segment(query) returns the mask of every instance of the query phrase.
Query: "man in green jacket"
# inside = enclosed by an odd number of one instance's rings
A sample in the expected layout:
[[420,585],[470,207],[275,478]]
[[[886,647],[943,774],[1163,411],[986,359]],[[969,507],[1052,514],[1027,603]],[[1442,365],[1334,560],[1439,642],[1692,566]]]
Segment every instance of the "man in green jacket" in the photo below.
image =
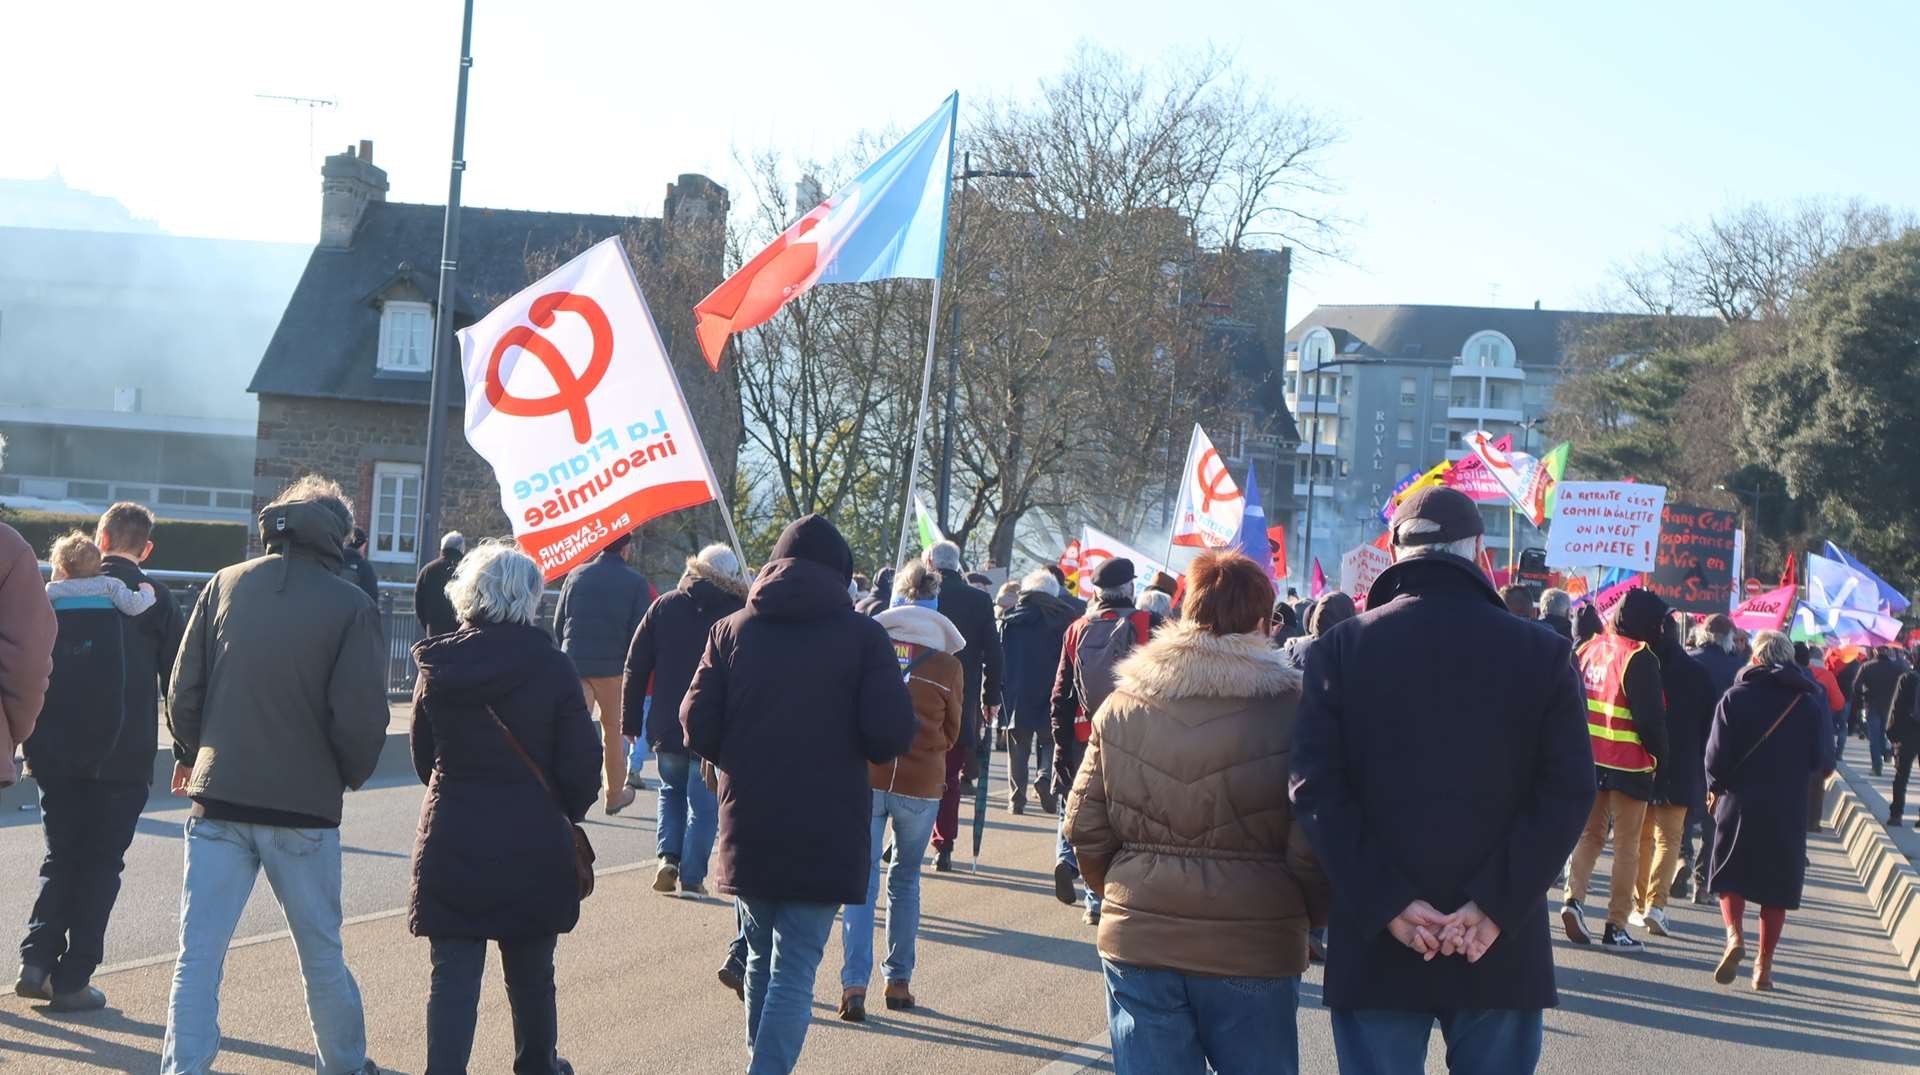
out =
[[315,475],[298,480],[262,511],[259,520],[266,555],[226,569],[209,581],[193,609],[176,665],[169,706],[176,764],[173,791],[191,798],[181,910],[181,947],[173,978],[163,1052],[164,1075],[205,1075],[219,1048],[218,991],[226,949],[259,871],[264,869],[298,948],[320,1071],[332,1075],[379,1070],[367,1059],[361,996],[342,954],[340,823],[344,790],[361,786],[374,772],[388,727],[384,648],[377,610],[340,571],[352,515],[339,485]]

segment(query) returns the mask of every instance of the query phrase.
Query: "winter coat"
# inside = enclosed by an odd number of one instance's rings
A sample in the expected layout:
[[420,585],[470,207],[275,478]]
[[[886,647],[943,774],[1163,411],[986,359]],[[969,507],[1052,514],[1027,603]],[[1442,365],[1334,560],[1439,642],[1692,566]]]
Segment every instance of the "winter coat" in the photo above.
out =
[[[27,772],[43,782],[54,776],[95,779],[116,748],[126,716],[124,697],[126,682],[125,654],[131,617],[151,609],[157,597],[129,589],[121,581],[103,574],[85,578],[53,580],[45,587],[58,622],[53,671],[35,734],[23,745]],[[153,768],[151,750],[145,760],[148,773]],[[143,719],[150,728],[155,724],[151,713]]]
[[[1629,590],[1613,612],[1612,629],[1617,634],[1648,646],[1628,660],[1621,678],[1637,736],[1657,765],[1654,773],[1627,772],[1595,765],[1597,789],[1618,791],[1642,802],[1655,802],[1658,768],[1682,763],[1672,752],[1668,739],[1665,686],[1657,650],[1662,638],[1669,606],[1650,590]],[[1685,764],[1691,765],[1691,754]]]
[[892,640],[902,670],[917,660],[906,680],[917,724],[911,748],[889,762],[870,766],[871,788],[922,799],[939,799],[944,791],[946,755],[959,740],[962,722],[961,694],[964,683],[963,669],[956,655],[965,645],[965,639],[951,622],[932,609],[907,605],[880,612],[876,618]]
[[[1311,649],[1293,742],[1293,802],[1334,890],[1324,994],[1327,1006],[1431,1011],[1482,1008],[1537,1009],[1557,1005],[1545,896],[1584,828],[1596,792],[1583,691],[1565,640],[1538,623],[1513,617],[1478,566],[1463,558],[1431,552],[1401,560],[1382,573],[1369,591],[1367,611],[1334,629]],[[1393,939],[1386,926],[1416,898],[1448,913],[1472,900],[1503,928],[1499,939],[1480,961],[1423,958]]]
[[554,633],[563,652],[572,660],[580,679],[621,676],[626,654],[653,595],[646,578],[626,564],[619,554],[605,552],[573,570],[564,579],[554,617]]
[[1706,671],[1716,707],[1721,697],[1732,687],[1744,664],[1738,656],[1716,645],[1709,646],[1689,648],[1686,652]]
[[377,605],[379,600],[378,577],[372,565],[359,550],[347,547],[343,551],[344,563],[343,574]]
[[1822,689],[1817,699],[1822,700],[1831,715],[1843,713],[1847,710],[1846,697],[1832,673],[1822,665],[1807,664],[1800,667]]
[[1306,615],[1307,634],[1288,640],[1281,649],[1284,661],[1294,670],[1304,670],[1307,654],[1314,642],[1338,624],[1354,617],[1356,609],[1353,599],[1344,593],[1335,592],[1325,596],[1313,604]]
[[174,674],[169,708],[176,760],[193,768],[188,795],[230,804],[339,822],[344,788],[358,788],[374,773],[389,723],[386,652],[377,610],[354,585],[340,576],[343,537],[350,521],[329,502],[308,500],[270,507],[259,515],[266,555],[219,571],[202,589],[188,622]]
[[417,577],[414,602],[415,614],[427,636],[450,633],[460,628],[459,618],[445,592],[463,554],[449,549],[425,566]]
[[1920,674],[1910,670],[1902,673],[1896,683],[1887,717],[1885,728],[1888,740],[1897,744],[1920,747]]
[[1022,591],[1014,608],[1002,621],[1001,640],[1004,656],[1004,722],[1015,731],[1044,734],[1049,726],[1050,698],[1066,631],[1078,617],[1073,607],[1061,598],[1039,591]]
[[1659,661],[1665,702],[1668,753],[1654,775],[1654,802],[1692,807],[1704,803],[1705,789],[1702,770],[1695,760],[1702,757],[1717,698],[1706,670],[1683,650],[1676,640],[1663,639],[1655,649]]
[[152,784],[155,754],[159,744],[156,718],[169,687],[186,626],[186,617],[167,586],[148,577],[135,561],[119,555],[107,555],[102,562],[103,574],[116,578],[135,591],[143,583],[152,585],[155,593],[154,606],[127,622],[123,633],[125,670],[124,709],[120,738],[98,773],[101,779]]
[[0,788],[12,785],[18,777],[13,757],[17,746],[27,740],[34,730],[48,687],[58,623],[42,583],[36,554],[19,532],[0,522]]
[[[626,735],[643,736],[656,753],[686,754],[686,748],[679,710],[714,623],[744,607],[748,587],[745,579],[724,573],[695,558],[689,558],[677,588],[654,601],[643,615],[628,647],[623,676],[623,729]],[[650,707],[645,702],[650,693],[653,701]]]
[[[1816,685],[1795,666],[1769,665],[1743,669],[1733,689],[1719,703],[1706,750],[1705,769],[1709,789],[1716,796],[1709,887],[1713,893],[1736,893],[1765,907],[1799,908],[1806,867],[1807,795],[1811,777],[1833,769],[1831,720],[1815,697]],[[1785,711],[1786,717],[1769,737],[1766,732]]]
[[886,629],[853,611],[847,592],[853,558],[845,542],[825,518],[810,514],[787,527],[749,593],[746,607],[715,624],[680,710],[688,749],[719,769],[719,825],[714,883],[726,895],[846,904],[864,902],[870,870],[870,764],[886,763],[910,748],[919,726]]
[[1096,941],[1102,959],[1199,975],[1246,977],[1294,977],[1306,970],[1309,921],[1325,922],[1328,889],[1288,799],[1289,756],[1301,681],[1259,633],[1219,637],[1190,623],[1173,623],[1119,662],[1116,689],[1095,716],[1091,740],[1069,797],[1063,827],[1089,889],[1105,893]]
[[1562,615],[1543,615],[1539,617],[1539,622],[1570,641],[1574,638],[1574,630],[1572,618]]
[[892,585],[895,574],[893,568],[883,568],[874,578],[872,587],[853,604],[856,610],[862,615],[874,616],[890,607]]
[[1850,693],[1850,715],[1857,720],[1864,717],[1882,719],[1890,707],[1893,690],[1903,669],[1894,660],[1877,656],[1862,663],[1852,682]]
[[[570,822],[579,822],[599,793],[602,747],[572,667],[539,626],[489,623],[421,641],[412,649],[417,666],[411,729],[411,755],[416,774],[426,786],[413,852],[408,927],[415,936],[515,940],[568,932],[578,921],[579,899]],[[554,793],[544,788],[496,725],[490,708],[544,774]]]
[[1001,705],[1003,688],[1003,653],[996,620],[996,608],[992,597],[969,584],[961,572],[943,569],[936,610],[953,622],[967,641],[967,646],[958,655],[966,675],[963,702],[963,741],[969,742],[977,735],[982,707],[995,707]]
[[[1085,710],[1080,694],[1079,645],[1091,623],[1112,613],[1122,617],[1131,616],[1135,610],[1131,599],[1105,603],[1096,599],[1081,618],[1070,624],[1065,635],[1049,699],[1050,734],[1055,747],[1053,776],[1056,788],[1071,788],[1084,755],[1085,745],[1079,739],[1074,726]],[[1158,628],[1163,621],[1157,614],[1148,613],[1148,631]]]

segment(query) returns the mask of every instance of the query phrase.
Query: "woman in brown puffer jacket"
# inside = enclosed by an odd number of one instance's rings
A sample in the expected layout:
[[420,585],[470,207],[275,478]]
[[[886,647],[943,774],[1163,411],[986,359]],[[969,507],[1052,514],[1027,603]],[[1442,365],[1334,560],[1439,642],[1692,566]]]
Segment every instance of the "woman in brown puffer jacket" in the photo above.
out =
[[1289,751],[1302,678],[1271,647],[1266,634],[1274,590],[1264,571],[1239,553],[1208,553],[1191,564],[1182,615],[1117,667],[1118,687],[1096,714],[1088,750],[1071,793],[1064,826],[1088,884],[1105,891],[1097,944],[1105,969],[1115,1072],[1297,1072],[1298,979],[1307,966],[1307,929],[1325,919],[1328,888],[1288,802]]
[[862,1021],[872,966],[875,905],[880,885],[881,854],[887,827],[891,822],[894,854],[886,868],[888,903],[885,1003],[889,1009],[911,1009],[915,1002],[910,988],[919,918],[919,879],[921,863],[931,837],[946,776],[946,756],[960,736],[964,674],[956,653],[967,644],[958,627],[935,609],[942,576],[916,560],[896,574],[894,606],[875,617],[891,637],[913,703],[917,726],[911,749],[888,763],[872,765],[871,868],[865,904],[845,906],[842,921],[843,952],[841,1020]]

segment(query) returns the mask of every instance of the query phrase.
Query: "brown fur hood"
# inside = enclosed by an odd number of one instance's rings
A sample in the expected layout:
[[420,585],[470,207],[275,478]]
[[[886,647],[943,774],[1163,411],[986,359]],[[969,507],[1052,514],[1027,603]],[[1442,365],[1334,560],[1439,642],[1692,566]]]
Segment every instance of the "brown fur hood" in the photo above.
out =
[[1219,636],[1185,621],[1171,623],[1160,628],[1148,643],[1116,665],[1117,690],[1146,699],[1296,697],[1302,692],[1301,673],[1287,666],[1263,633]]
[[688,557],[680,584],[684,590],[692,581],[704,581],[744,602],[748,596],[749,584],[744,578],[727,574],[696,557]]

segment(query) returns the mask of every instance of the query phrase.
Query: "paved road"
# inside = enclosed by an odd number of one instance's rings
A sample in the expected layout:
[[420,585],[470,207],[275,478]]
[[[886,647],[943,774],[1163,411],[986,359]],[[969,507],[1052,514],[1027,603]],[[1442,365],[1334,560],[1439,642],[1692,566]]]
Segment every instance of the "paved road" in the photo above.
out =
[[[1675,912],[1679,935],[1634,958],[1557,944],[1563,1007],[1549,1015],[1545,1071],[1575,1073],[1659,1070],[1894,1072],[1920,1068],[1920,991],[1903,976],[1831,836],[1812,841],[1808,907],[1791,917],[1772,996],[1713,985],[1709,970],[1720,943],[1717,916],[1690,906]],[[934,1071],[1066,1074],[1104,1070],[1104,1000],[1088,928],[1050,897],[1051,828],[1042,818],[992,814],[980,873],[926,874],[924,932],[916,988],[925,1006],[911,1015],[876,1012],[864,1027],[834,1022],[839,945],[831,944],[815,994],[815,1020],[802,1072]],[[583,1074],[640,1070],[719,1072],[741,1067],[739,1004],[711,978],[732,927],[732,912],[722,900],[670,900],[647,889],[652,817],[644,810],[616,819],[595,818],[591,828],[608,870],[577,931],[560,946],[562,1048]],[[0,1071],[153,1071],[164,1019],[178,883],[179,807],[158,801],[142,824],[101,982],[114,1008],[86,1017],[57,1017],[10,997],[0,1005]],[[393,783],[350,797],[344,830],[348,913],[362,917],[347,929],[348,955],[364,990],[375,1059],[402,1073],[422,1069],[421,1018],[428,977],[425,944],[407,935],[400,914],[418,787]],[[219,1070],[248,1075],[312,1070],[295,958],[262,885],[238,935],[257,937],[229,957],[222,1021],[229,1041]],[[28,816],[0,823],[0,859],[18,880],[0,887],[0,922],[23,923],[38,835]],[[1317,970],[1307,975],[1300,1018],[1303,1071],[1335,1069]],[[503,1070],[511,1039],[498,981],[488,984],[474,1070]],[[1438,1042],[1428,1070],[1444,1070]]]

